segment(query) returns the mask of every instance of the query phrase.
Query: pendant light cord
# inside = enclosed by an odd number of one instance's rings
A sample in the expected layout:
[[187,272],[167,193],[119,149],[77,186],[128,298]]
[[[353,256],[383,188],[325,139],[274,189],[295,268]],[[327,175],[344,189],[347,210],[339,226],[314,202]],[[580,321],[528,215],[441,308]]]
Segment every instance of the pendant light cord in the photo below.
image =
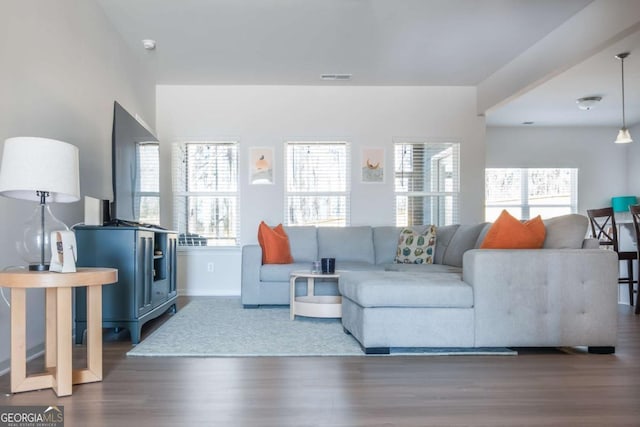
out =
[[622,80],[621,78],[622,90],[622,110],[623,128],[627,129],[626,128],[625,113],[625,100],[624,79],[624,57],[622,57],[621,60],[621,72]]

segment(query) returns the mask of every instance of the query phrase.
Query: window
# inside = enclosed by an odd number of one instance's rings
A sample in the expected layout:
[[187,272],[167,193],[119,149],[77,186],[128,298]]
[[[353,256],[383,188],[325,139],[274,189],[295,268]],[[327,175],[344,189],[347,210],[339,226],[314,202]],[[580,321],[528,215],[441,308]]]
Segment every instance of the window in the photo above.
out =
[[139,222],[150,224],[160,224],[160,216],[159,165],[159,143],[141,143],[137,145],[138,179],[137,193],[134,200],[137,205],[135,206],[136,216]]
[[174,226],[179,232],[179,244],[191,246],[228,246],[239,245],[239,205],[238,182],[238,142],[216,141],[214,142],[183,142],[174,144],[173,159]]
[[336,141],[308,142],[289,142],[285,143],[286,169],[285,224],[290,225],[347,226],[350,221],[350,187],[349,183],[350,171],[350,150],[348,142]]
[[488,168],[485,172],[485,217],[487,221],[494,221],[504,208],[515,217],[522,219],[529,219],[539,215],[545,218],[577,212],[577,180],[578,170],[574,168]]
[[459,189],[459,143],[429,143],[403,142],[394,144],[395,217],[397,226],[408,226],[432,224],[437,225],[445,225],[458,223]]

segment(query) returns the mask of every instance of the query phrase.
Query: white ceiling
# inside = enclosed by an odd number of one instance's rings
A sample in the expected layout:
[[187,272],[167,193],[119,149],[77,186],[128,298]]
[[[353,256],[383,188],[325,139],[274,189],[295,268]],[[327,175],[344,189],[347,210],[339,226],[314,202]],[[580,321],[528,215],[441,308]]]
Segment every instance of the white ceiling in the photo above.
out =
[[[570,25],[577,28],[581,19],[588,23],[588,8],[609,7],[617,2],[633,4],[637,0],[390,0],[97,0],[124,40],[154,67],[158,84],[255,85],[378,85],[479,86],[498,71],[508,72],[511,65],[534,47]],[[640,16],[629,21],[638,24],[623,34],[606,34],[607,43],[583,47],[581,56],[568,55],[566,62],[548,53],[554,69],[539,73],[526,87],[478,111],[485,114],[489,125],[519,125],[524,121],[535,121],[537,125],[619,125],[621,120],[620,95],[620,63],[612,56],[624,50],[632,51],[625,63],[627,124],[640,123]],[[575,99],[591,95],[604,96],[597,108],[586,112],[576,109]],[[319,78],[324,73],[350,73],[354,78],[347,82],[326,82]],[[149,38],[157,40],[156,51],[144,51],[141,40]],[[574,33],[580,46],[580,31],[590,32],[589,27]]]

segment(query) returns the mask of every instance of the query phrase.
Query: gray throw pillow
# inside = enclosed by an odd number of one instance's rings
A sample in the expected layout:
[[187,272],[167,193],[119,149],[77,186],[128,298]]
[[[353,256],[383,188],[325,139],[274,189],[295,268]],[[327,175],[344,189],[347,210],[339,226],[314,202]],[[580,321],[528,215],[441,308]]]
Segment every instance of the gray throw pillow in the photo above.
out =
[[550,249],[581,249],[587,232],[589,221],[587,217],[579,214],[569,214],[548,219],[543,221],[546,228],[546,235],[543,248]]

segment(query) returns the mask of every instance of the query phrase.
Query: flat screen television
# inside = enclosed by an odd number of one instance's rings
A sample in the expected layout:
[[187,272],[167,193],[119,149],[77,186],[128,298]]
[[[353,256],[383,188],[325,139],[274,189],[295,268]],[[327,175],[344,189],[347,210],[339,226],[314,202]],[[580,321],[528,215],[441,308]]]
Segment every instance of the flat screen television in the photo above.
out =
[[144,126],[129,113],[116,101],[114,105],[112,136],[112,170],[113,200],[111,204],[111,222],[116,224],[125,223],[152,225],[159,225],[159,166],[158,139]]

